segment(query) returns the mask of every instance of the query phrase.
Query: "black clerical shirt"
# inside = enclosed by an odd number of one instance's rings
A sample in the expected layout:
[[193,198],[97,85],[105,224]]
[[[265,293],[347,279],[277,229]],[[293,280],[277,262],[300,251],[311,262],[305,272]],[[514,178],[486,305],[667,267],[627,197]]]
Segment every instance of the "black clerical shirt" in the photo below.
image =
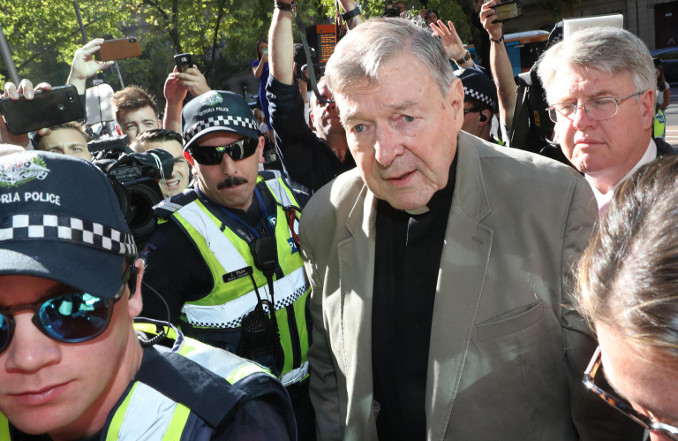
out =
[[428,204],[429,212],[417,215],[412,215],[404,211],[394,209],[384,200],[378,200],[376,226],[376,247],[372,323],[372,350],[374,397],[380,407],[376,422],[379,441],[402,440],[414,441],[425,439],[426,433],[425,400],[429,347],[433,308],[441,255],[454,189],[454,182],[457,162],[455,157],[449,172],[448,186],[434,194]]

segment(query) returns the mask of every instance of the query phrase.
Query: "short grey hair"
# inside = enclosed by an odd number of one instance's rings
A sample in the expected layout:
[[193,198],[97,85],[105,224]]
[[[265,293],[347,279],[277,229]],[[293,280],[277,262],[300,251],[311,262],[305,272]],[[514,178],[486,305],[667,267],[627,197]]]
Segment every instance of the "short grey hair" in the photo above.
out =
[[630,32],[619,28],[609,27],[596,27],[575,32],[570,37],[561,41],[542,54],[540,58],[537,71],[546,91],[548,102],[552,104],[549,94],[558,69],[565,65],[578,72],[594,69],[612,75],[629,71],[633,83],[635,92],[643,92],[647,90],[654,90],[656,82],[656,75],[652,58],[646,45],[637,37]]
[[431,35],[431,29],[423,29],[410,21],[399,18],[373,18],[361,24],[349,32],[337,45],[326,66],[325,77],[329,89],[334,93],[340,92],[366,80],[372,83],[378,82],[380,70],[387,61],[402,54],[410,54],[424,65],[440,89],[443,96],[447,96],[450,86],[455,79],[454,73],[444,48],[439,40]]

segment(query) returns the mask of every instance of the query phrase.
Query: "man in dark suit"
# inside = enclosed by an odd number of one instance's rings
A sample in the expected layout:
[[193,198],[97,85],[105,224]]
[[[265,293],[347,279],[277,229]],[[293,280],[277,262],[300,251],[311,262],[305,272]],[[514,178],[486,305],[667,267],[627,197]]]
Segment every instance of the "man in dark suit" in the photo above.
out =
[[311,367],[311,395],[316,413],[318,438],[324,440],[559,440],[633,440],[642,436],[616,412],[587,394],[580,380],[596,344],[579,315],[569,308],[570,298],[566,285],[572,261],[585,246],[596,216],[595,202],[589,186],[574,170],[541,157],[495,147],[460,130],[463,122],[464,93],[461,82],[455,78],[442,46],[428,32],[403,19],[374,19],[356,27],[338,44],[326,68],[327,85],[333,92],[357,169],[345,173],[319,191],[306,207],[300,229],[302,247],[312,288],[313,343],[308,354]]

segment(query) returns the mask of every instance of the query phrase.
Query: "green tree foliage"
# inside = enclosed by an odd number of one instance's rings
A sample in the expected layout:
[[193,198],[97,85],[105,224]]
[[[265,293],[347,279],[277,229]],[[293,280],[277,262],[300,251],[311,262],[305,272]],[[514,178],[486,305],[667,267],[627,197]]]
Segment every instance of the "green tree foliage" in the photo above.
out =
[[[114,67],[99,75],[116,90],[120,88],[120,76],[126,85],[136,84],[145,88],[158,97],[162,97],[162,86],[167,75],[173,68],[172,54],[187,52],[193,54],[193,60],[205,74],[210,84],[223,84],[231,74],[248,69],[256,54],[256,44],[259,38],[266,38],[273,10],[273,0],[77,0],[87,38],[103,37],[107,39],[128,36],[138,36],[142,49],[142,57],[119,61],[120,75]],[[20,77],[57,84],[65,83],[74,51],[83,44],[73,0],[21,0],[9,2],[0,9],[0,19]],[[463,41],[472,43],[472,35],[465,9],[472,8],[476,0],[465,0],[462,6],[458,1],[440,0],[429,0],[428,7],[438,11],[440,18],[453,21]],[[297,0],[297,7],[307,24],[334,22],[334,0]],[[385,2],[378,0],[360,0],[368,17],[381,16]],[[0,84],[7,80],[8,69],[0,62]],[[410,0],[411,15],[417,14],[421,4]]]
[[[69,0],[23,0],[3,2],[3,6],[0,10],[0,22],[11,50],[13,59],[20,77],[34,78],[58,84],[65,82],[74,52],[83,42],[75,11],[74,2]],[[124,36],[123,30],[133,23],[125,1],[119,0],[96,1],[92,0],[82,0],[78,2],[85,31],[89,40],[96,37],[117,38]],[[8,76],[8,71],[5,65],[0,63],[0,79],[4,82]]]
[[[450,20],[453,22],[460,36],[464,42],[471,43],[471,34],[468,17],[458,1],[442,0],[430,0],[425,2],[428,9],[432,9],[438,12],[440,18],[446,23]],[[385,1],[381,0],[364,0],[358,2],[362,5],[365,17],[377,17],[382,16],[385,8]],[[316,3],[321,5],[321,8],[310,8],[316,12],[321,12],[322,15],[334,17],[335,5],[335,0],[307,0],[300,2],[303,6],[309,3]],[[409,7],[408,12],[411,17],[416,16],[423,8],[422,1],[404,1]],[[391,2],[395,4],[395,0]]]

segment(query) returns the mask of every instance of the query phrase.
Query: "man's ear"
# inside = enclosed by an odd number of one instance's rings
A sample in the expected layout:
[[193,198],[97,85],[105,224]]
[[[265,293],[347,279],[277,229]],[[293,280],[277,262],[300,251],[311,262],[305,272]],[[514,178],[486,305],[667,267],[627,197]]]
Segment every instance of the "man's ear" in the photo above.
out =
[[463,112],[464,96],[464,92],[462,82],[456,77],[451,83],[449,87],[448,92],[446,99],[454,111],[454,115],[455,121],[458,125],[457,130],[460,130],[463,124],[464,116]]
[[142,259],[138,259],[133,263],[136,268],[136,280],[134,293],[131,293],[128,302],[128,312],[130,317],[135,317],[139,315],[143,307],[143,304],[141,292],[141,286],[143,275],[144,265]]
[[655,109],[655,89],[649,89],[640,96],[640,101],[642,109],[643,129],[652,129],[654,123]]
[[264,163],[264,157],[263,153],[265,145],[265,139],[263,136],[259,136],[259,142],[257,147],[259,158],[258,162],[260,163]]

